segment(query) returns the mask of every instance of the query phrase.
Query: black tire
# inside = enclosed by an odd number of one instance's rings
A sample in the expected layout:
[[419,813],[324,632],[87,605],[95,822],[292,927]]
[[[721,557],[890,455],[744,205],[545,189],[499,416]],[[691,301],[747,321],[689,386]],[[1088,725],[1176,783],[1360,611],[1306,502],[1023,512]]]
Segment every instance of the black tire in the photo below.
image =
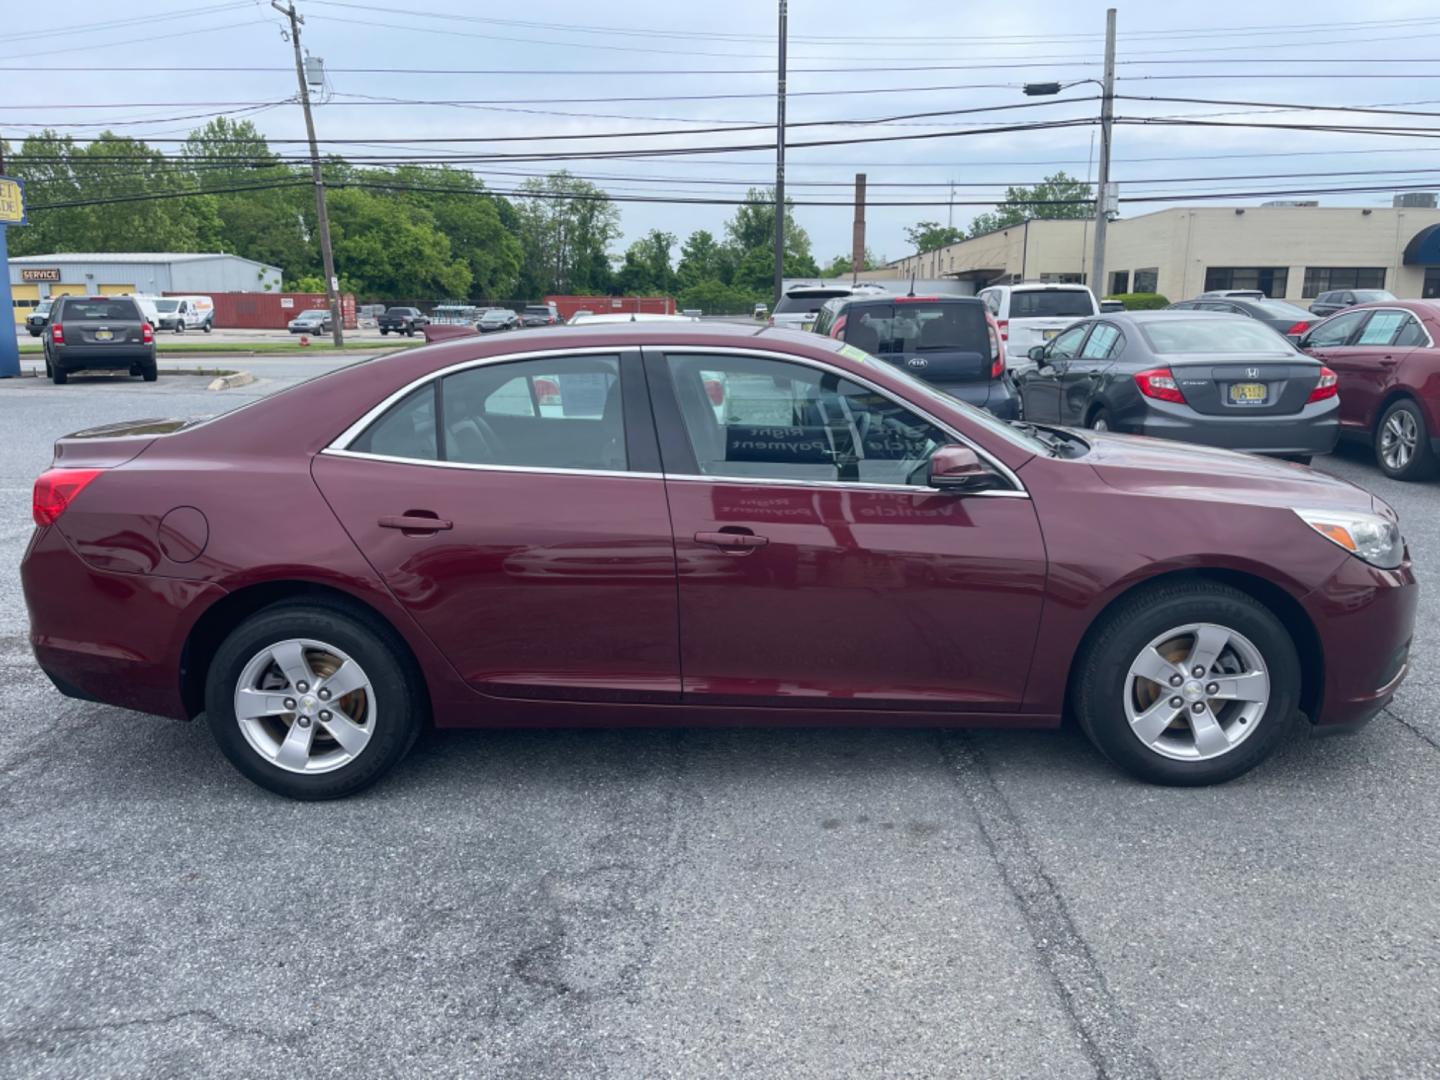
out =
[[1108,409],[1102,406],[1094,411],[1090,417],[1086,426],[1091,429],[1104,432],[1114,431],[1114,427],[1111,415]]
[[65,368],[60,365],[58,361],[49,361],[48,366],[49,374],[52,380],[55,385],[65,385],[68,381],[68,373]]
[[389,329],[381,326],[380,331],[381,336],[385,336],[389,334]]
[[185,322],[182,320],[176,322],[175,331],[176,334],[184,334],[186,330]]
[[[1301,684],[1300,662],[1290,634],[1270,610],[1246,594],[1224,585],[1198,581],[1156,585],[1136,591],[1108,610],[1092,628],[1076,658],[1071,684],[1071,702],[1077,721],[1095,745],[1116,765],[1144,781],[1175,786],[1198,786],[1228,782],[1253,768],[1268,756],[1294,726]],[[1126,683],[1131,664],[1156,637],[1191,623],[1216,623],[1242,635],[1259,651],[1269,675],[1269,702],[1240,742],[1219,756],[1203,760],[1176,760],[1154,750],[1132,731],[1125,710]]]
[[404,332],[407,337],[413,337],[415,332],[414,326],[407,326]]
[[[308,600],[296,602],[283,602],[256,613],[232,631],[218,649],[206,675],[206,719],[221,750],[240,772],[258,785],[285,797],[310,801],[347,797],[373,784],[398,763],[414,743],[428,712],[420,675],[393,629],[343,603]],[[314,639],[334,646],[359,663],[373,687],[376,727],[368,742],[352,761],[326,773],[308,774],[288,771],[264,757],[247,740],[236,717],[234,695],[237,683],[248,661],[268,645],[294,638]]]
[[208,322],[203,325],[202,329],[205,334],[210,334],[212,330],[212,324]]
[[[1437,461],[1430,442],[1430,436],[1423,412],[1413,399],[1403,398],[1392,403],[1385,411],[1376,427],[1373,439],[1377,466],[1390,478],[1406,482],[1429,479],[1437,474]],[[1385,442],[1388,427],[1393,422],[1409,430],[1413,427],[1416,443],[1408,459],[1396,467],[1386,463],[1387,449]]]
[[144,381],[149,382],[156,382],[158,379],[158,366],[154,361],[140,366],[139,373]]

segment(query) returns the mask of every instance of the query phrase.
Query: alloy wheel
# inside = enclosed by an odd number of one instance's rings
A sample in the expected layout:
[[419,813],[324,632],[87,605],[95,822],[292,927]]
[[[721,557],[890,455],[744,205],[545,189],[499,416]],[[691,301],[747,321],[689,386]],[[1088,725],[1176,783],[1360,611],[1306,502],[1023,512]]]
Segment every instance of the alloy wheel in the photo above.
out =
[[1252,734],[1265,714],[1271,695],[1270,676],[1262,654],[1248,638],[1234,630],[1216,623],[1194,623],[1171,629],[1153,639],[1131,663],[1124,685],[1126,718],[1135,737],[1157,754],[1180,761],[1210,760],[1228,753]]
[[1406,409],[1396,409],[1386,420],[1381,431],[1380,453],[1386,468],[1397,472],[1406,468],[1415,454],[1419,438],[1418,426],[1413,415]]
[[235,717],[247,742],[263,759],[286,771],[305,774],[327,773],[350,763],[365,749],[376,727],[376,703],[371,681],[359,664],[335,646],[314,639],[288,639],[268,645],[246,662],[234,691]]

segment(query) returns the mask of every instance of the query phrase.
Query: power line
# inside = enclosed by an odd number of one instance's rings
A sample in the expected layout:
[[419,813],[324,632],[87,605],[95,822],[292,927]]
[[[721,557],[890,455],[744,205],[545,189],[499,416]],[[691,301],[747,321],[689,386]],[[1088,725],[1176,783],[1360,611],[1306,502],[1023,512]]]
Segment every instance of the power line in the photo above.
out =
[[[0,61],[22,59],[33,57],[117,47],[132,44],[150,44],[157,41],[167,40],[240,27],[266,25],[269,20],[261,19],[250,19],[244,21],[197,28],[171,33],[85,45],[39,51],[28,51],[22,54],[10,54],[0,55]],[[19,68],[1,70],[43,70],[30,65]],[[94,68],[73,68],[68,70],[80,71],[99,70]]]
[[[67,23],[63,28],[7,34],[5,40],[9,42],[21,42],[53,37],[73,37],[78,34],[105,30],[139,24],[153,24],[162,16],[146,15],[86,24]],[[253,7],[247,0],[236,2],[230,2],[210,5],[205,7],[166,12],[163,17],[167,22],[220,12]]]

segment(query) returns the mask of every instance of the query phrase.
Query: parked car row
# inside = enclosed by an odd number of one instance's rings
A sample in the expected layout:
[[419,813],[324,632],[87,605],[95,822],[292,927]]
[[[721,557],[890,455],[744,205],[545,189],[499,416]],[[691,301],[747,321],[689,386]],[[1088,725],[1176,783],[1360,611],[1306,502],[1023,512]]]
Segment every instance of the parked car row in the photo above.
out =
[[[123,294],[136,303],[144,319],[155,330],[170,330],[181,334],[190,329],[197,329],[209,334],[214,326],[215,311],[213,299],[208,296],[163,297],[134,294]],[[44,299],[28,315],[25,323],[27,331],[32,337],[40,337],[48,324],[55,304],[64,296]]]
[[[1345,307],[1326,319],[1253,290],[1214,291],[1155,312],[1104,311],[1084,285],[1027,283],[984,288],[977,297],[899,296],[877,290],[837,288],[815,313],[810,328],[887,362],[945,393],[1003,419],[1155,436],[1307,462],[1330,451],[1341,437],[1373,444],[1378,467],[1393,479],[1421,479],[1440,473],[1440,302],[1379,300]],[[1365,296],[1364,290],[1336,294],[1336,304]]]

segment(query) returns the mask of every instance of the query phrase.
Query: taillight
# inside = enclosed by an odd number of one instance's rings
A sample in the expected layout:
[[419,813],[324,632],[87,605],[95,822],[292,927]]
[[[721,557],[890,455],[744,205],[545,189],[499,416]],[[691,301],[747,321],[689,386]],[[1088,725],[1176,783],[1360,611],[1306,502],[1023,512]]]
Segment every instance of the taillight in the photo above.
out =
[[152,344],[154,340],[152,327],[147,321],[142,324],[142,344]]
[[1001,341],[1008,341],[1008,329],[1009,323],[1008,319],[996,320]]
[[992,362],[991,373],[991,379],[998,379],[1003,375],[1005,368],[1005,357],[1000,342],[997,325],[987,320],[987,331],[990,345]]
[[38,526],[45,527],[55,523],[78,494],[100,474],[101,469],[84,469],[54,468],[45,472],[36,480],[33,491],[32,508],[33,519]]
[[57,344],[61,344],[65,343],[65,338],[62,324],[56,323],[52,325],[52,341]]
[[1141,393],[1150,398],[1176,403],[1185,403],[1186,400],[1169,368],[1156,368],[1136,373],[1134,379]]
[[847,316],[842,314],[831,328],[829,336],[836,339],[841,339],[845,325],[847,320]]
[[1316,386],[1311,392],[1306,403],[1326,400],[1338,395],[1338,376],[1333,370],[1327,367],[1322,367],[1319,379]]
[[1287,330],[1285,332],[1286,336],[1298,336],[1303,334],[1309,329],[1310,323],[1307,321],[1298,321]]

